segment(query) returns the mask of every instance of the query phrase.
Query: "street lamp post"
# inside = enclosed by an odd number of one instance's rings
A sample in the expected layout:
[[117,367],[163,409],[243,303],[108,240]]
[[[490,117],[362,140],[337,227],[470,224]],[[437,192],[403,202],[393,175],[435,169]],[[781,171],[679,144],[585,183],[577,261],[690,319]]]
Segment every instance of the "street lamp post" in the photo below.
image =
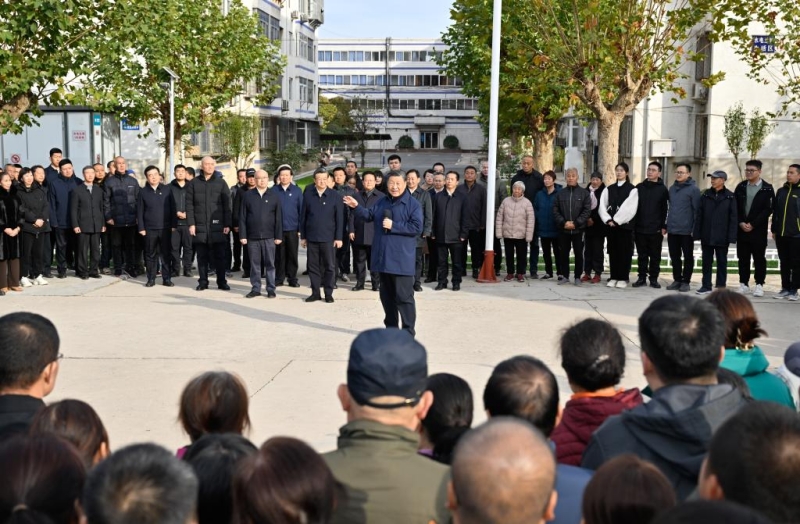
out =
[[168,173],[165,173],[164,179],[168,182],[173,174],[175,165],[174,161],[175,131],[175,116],[174,105],[175,83],[180,77],[173,71],[167,67],[163,67],[163,70],[170,76],[169,89],[170,117],[169,149],[170,151],[169,168]]

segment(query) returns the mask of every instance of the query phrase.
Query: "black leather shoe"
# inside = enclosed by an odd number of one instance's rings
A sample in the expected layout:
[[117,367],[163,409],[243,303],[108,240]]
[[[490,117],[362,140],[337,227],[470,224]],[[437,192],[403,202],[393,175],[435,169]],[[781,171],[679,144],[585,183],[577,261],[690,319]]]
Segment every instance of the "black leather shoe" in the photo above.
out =
[[249,277],[249,273],[243,272],[241,276],[242,279],[248,279]]
[[61,279],[65,279],[67,275],[66,276],[66,272],[58,272],[57,274],[57,278]]
[[434,278],[426,278],[424,281],[424,283],[431,283],[436,281],[436,279]]
[[174,278],[180,277],[180,271],[176,270],[172,272],[171,276]]
[[239,265],[235,265],[231,268],[231,272],[237,272],[241,270],[241,266]]
[[655,289],[659,289],[662,287],[658,281],[651,281],[650,283],[650,287]]
[[79,278],[82,280],[88,280],[88,275],[81,275]]
[[174,283],[170,280],[165,280],[167,281],[163,281],[162,285],[166,287],[174,287]]
[[148,280],[145,285],[145,287],[153,287],[155,284],[155,280]]
[[300,286],[300,284],[296,281],[291,281],[293,282],[289,282],[289,287],[295,288],[299,288]]
[[446,288],[446,285],[441,283],[440,283],[436,286],[435,290],[442,290]]
[[309,303],[322,300],[320,296],[317,296],[313,295],[308,297],[305,299],[305,302]]
[[352,288],[351,291],[360,291],[365,289],[364,285],[362,284],[358,284]]
[[413,288],[415,292],[422,292],[423,290],[422,286],[419,284],[415,284]]
[[100,274],[90,274],[89,277],[91,278],[98,279],[102,278]]
[[379,292],[380,288],[380,286],[378,285],[373,285],[372,287],[372,291],[375,292]]
[[276,298],[276,293],[274,292],[268,292],[267,294],[267,298]]
[[185,277],[192,278],[193,276],[193,274],[191,270],[184,270],[183,275]]
[[198,284],[197,288],[196,286],[196,291],[201,291],[206,290],[208,289],[208,285],[202,284]]
[[325,302],[328,303],[334,303],[334,298],[331,296],[327,297],[325,297]]
[[452,289],[454,291],[459,291],[460,289],[460,284],[453,284]]
[[227,284],[220,284],[217,286],[219,290],[222,290],[227,291],[231,289],[229,285]]
[[253,298],[261,295],[261,293],[259,292],[252,291],[245,295],[245,298]]
[[646,281],[646,280],[641,278],[632,284],[632,287],[636,288],[645,286],[647,282]]
[[285,285],[283,281],[279,281],[277,282],[276,282],[275,286],[277,287],[281,287]]

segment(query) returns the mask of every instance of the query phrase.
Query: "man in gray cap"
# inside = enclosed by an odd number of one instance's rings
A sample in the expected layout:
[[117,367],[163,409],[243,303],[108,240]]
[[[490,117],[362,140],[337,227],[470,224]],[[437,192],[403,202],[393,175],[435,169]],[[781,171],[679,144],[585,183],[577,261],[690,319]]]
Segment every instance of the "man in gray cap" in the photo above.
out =
[[795,403],[797,411],[800,412],[800,340],[790,345],[786,350],[784,357],[784,364],[775,370],[775,374],[782,380],[790,390]]
[[716,288],[725,288],[727,279],[727,258],[729,245],[736,243],[738,227],[737,210],[737,205],[734,193],[725,187],[727,176],[726,172],[717,170],[710,174],[711,188],[705,190],[701,196],[700,203],[694,226],[694,240],[701,240],[702,254],[702,286],[695,292],[700,295],[712,293],[711,279],[713,262],[715,258],[717,263]]
[[340,429],[337,450],[322,455],[336,478],[346,488],[346,496],[338,503],[332,523],[379,523],[386,524],[450,522],[446,506],[449,468],[417,453],[419,438],[417,429],[432,405],[433,397],[431,391],[425,391],[427,376],[427,357],[425,348],[406,331],[395,328],[369,330],[360,334],[351,344],[346,383],[339,386],[338,396],[349,422]]

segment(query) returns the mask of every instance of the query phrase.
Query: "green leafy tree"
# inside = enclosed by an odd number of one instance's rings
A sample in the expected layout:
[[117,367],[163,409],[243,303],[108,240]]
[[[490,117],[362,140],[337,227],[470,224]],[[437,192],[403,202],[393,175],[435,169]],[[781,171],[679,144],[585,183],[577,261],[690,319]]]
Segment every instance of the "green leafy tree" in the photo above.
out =
[[759,152],[763,147],[769,135],[775,127],[775,124],[770,122],[766,115],[762,114],[760,110],[757,108],[751,112],[748,124],[748,130],[747,134],[746,147],[751,159],[757,158]]
[[736,104],[727,110],[724,116],[724,125],[723,132],[728,150],[733,156],[740,175],[740,179],[744,179],[741,166],[739,160],[740,155],[744,150],[748,132],[747,116],[741,101]]
[[111,0],[7,0],[0,3],[0,134],[7,132],[21,132],[22,128],[35,122],[37,117],[41,115],[40,105],[57,105],[63,102],[68,79],[86,73],[93,65],[95,52],[104,52],[102,48],[96,49],[93,34],[107,28],[107,17],[114,4]]
[[[620,128],[623,118],[654,90],[675,93],[674,101],[687,95],[680,82],[686,76],[680,67],[688,61],[698,61],[703,55],[690,51],[694,28],[705,21],[714,0],[533,0],[528,23],[542,37],[529,46],[541,62],[570,74],[568,82],[578,100],[592,113],[598,123],[598,168],[610,181],[617,160]],[[720,80],[723,74],[717,74],[703,81],[709,86]]]
[[323,131],[329,133],[344,134],[348,133],[352,130],[353,124],[351,115],[352,107],[352,103],[348,100],[342,97],[334,97],[330,98],[324,97],[320,97],[319,112],[323,119]]
[[230,114],[214,125],[214,132],[219,140],[220,148],[220,153],[223,159],[229,159],[234,162],[237,169],[245,169],[250,167],[256,155],[261,122],[259,117],[239,114]]
[[168,91],[163,84],[169,80],[163,68],[168,67],[180,77],[175,86],[175,143],[179,144],[182,136],[218,119],[221,113],[242,90],[242,86],[249,81],[257,81],[263,91],[252,101],[257,105],[267,104],[275,96],[278,86],[265,80],[280,77],[286,60],[280,55],[278,46],[260,33],[255,15],[237,1],[232,3],[227,15],[222,14],[218,0],[128,0],[120,3],[112,20],[114,30],[98,36],[99,44],[108,52],[98,55],[86,89],[76,94],[75,100],[102,110],[114,112],[129,122],[144,123],[157,120],[168,130],[170,126],[170,108]]
[[265,155],[268,159],[265,168],[272,176],[276,173],[278,167],[285,164],[291,166],[297,175],[308,159],[308,155],[305,152],[303,146],[292,140],[281,149],[274,147],[268,149],[264,151]]
[[[568,70],[557,68],[543,58],[541,30],[533,21],[535,7],[530,0],[507,0],[503,1],[498,134],[502,137],[532,136],[535,144],[534,155],[536,167],[541,171],[553,169],[553,145],[559,121],[569,109],[571,89],[568,83]],[[441,64],[446,74],[462,78],[464,94],[479,99],[479,119],[486,130],[488,126],[490,99],[490,81],[492,22],[492,2],[484,0],[456,0],[451,10],[452,23],[442,37],[448,48],[444,51]]]
[[353,136],[357,144],[355,151],[360,154],[361,162],[361,166],[365,165],[366,146],[367,136],[372,133],[375,129],[371,123],[371,118],[375,115],[375,111],[367,108],[366,99],[360,97],[356,97],[350,102],[351,108],[348,114],[350,119],[351,125],[349,131]]

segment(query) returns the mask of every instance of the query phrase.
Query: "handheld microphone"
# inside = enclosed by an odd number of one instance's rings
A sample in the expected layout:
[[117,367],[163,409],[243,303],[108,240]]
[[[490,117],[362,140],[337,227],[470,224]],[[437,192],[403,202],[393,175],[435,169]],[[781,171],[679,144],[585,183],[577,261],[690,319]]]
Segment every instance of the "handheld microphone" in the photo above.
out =
[[[383,217],[385,219],[392,219],[392,210],[388,208],[384,210]],[[390,230],[386,228],[384,228],[384,232],[385,234],[389,234]]]

